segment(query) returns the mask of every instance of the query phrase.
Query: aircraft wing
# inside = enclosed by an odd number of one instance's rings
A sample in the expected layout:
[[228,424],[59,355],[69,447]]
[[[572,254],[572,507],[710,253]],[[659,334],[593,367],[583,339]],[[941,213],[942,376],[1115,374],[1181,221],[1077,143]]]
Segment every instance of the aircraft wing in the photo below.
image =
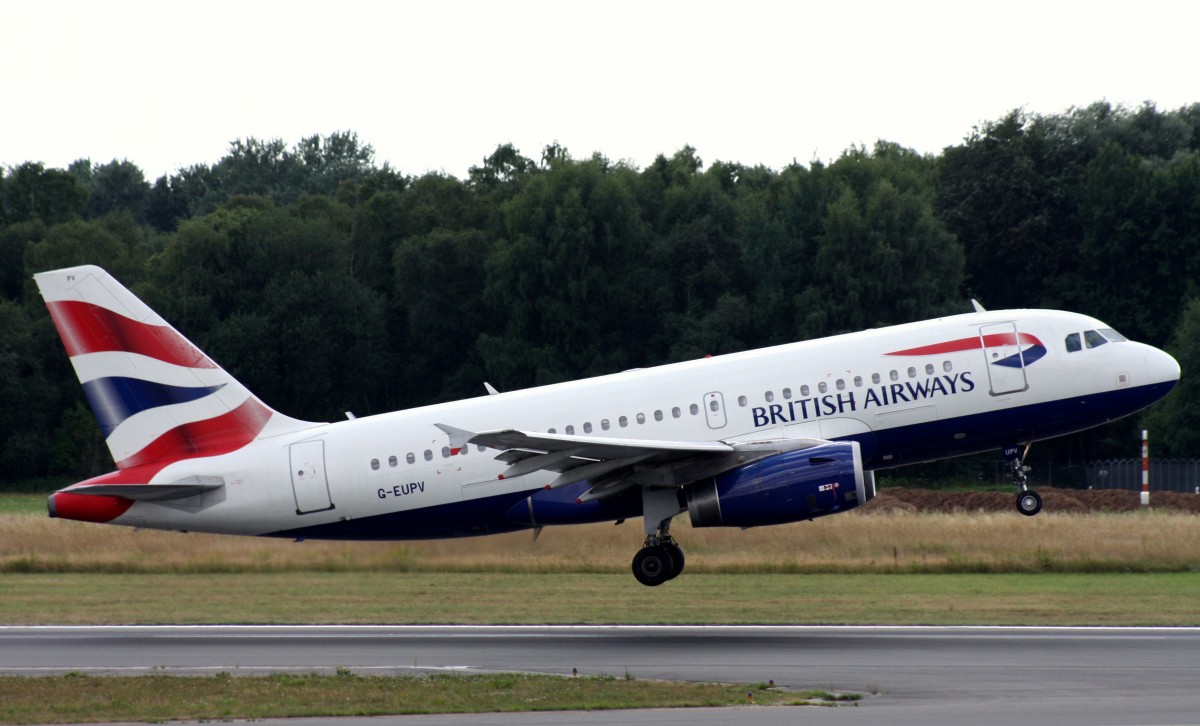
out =
[[824,443],[814,439],[797,439],[733,444],[720,441],[667,441],[568,435],[507,429],[478,432],[467,431],[438,423],[437,427],[450,436],[452,450],[456,451],[469,444],[481,445],[502,452],[495,458],[510,465],[498,478],[507,479],[543,470],[559,473],[547,486],[556,488],[587,480],[593,485],[580,501],[606,498],[635,485],[651,488],[671,488],[685,485],[774,454]]

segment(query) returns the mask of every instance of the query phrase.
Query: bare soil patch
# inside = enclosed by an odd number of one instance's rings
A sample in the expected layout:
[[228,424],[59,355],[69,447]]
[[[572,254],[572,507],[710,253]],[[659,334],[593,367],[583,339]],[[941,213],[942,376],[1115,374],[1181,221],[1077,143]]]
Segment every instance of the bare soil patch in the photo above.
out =
[[[881,489],[873,500],[862,508],[862,512],[882,512],[893,511],[955,513],[986,512],[1008,512],[1014,509],[1015,492],[946,492],[926,489],[897,487]],[[1036,489],[1043,497],[1045,512],[1066,513],[1110,513],[1141,511],[1140,492],[1111,489],[1097,490],[1064,489],[1047,487]],[[1150,493],[1151,510],[1200,514],[1200,495],[1162,491]]]

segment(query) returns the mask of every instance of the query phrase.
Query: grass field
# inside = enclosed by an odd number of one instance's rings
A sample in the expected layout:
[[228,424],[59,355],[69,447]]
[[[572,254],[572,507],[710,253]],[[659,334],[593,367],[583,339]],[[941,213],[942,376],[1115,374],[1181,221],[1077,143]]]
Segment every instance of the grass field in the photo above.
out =
[[[546,529],[535,544],[528,533],[464,540],[368,543],[303,542],[144,531],[47,519],[42,496],[0,496],[0,624],[306,623],[421,624],[817,624],[1200,625],[1200,516],[1180,512],[1052,513],[1026,518],[1014,513],[935,514],[900,510],[865,512],[758,530],[694,530],[681,521],[673,530],[689,554],[685,575],[652,591],[637,584],[629,573],[629,559],[641,541],[640,522]],[[0,723],[253,718],[283,716],[688,706],[746,703],[745,687],[643,682],[625,678],[569,679],[504,675],[416,678],[340,676],[169,678],[157,676],[151,689],[144,678],[0,678]],[[758,690],[755,703],[827,702],[827,694],[797,694]]]
[[8,574],[0,576],[0,622],[8,624],[215,624],[219,623],[508,624],[803,624],[1200,625],[1200,573],[1112,574],[789,575],[686,575],[650,591],[625,574],[433,573],[293,573],[173,575]]
[[441,674],[419,677],[364,677],[341,671],[337,676],[291,675],[231,678],[228,674],[205,678],[160,676],[95,678],[81,675],[31,678],[0,677],[0,724],[125,721],[213,720],[455,713],[703,707],[745,705],[752,702],[758,705],[826,705],[857,700],[858,694],[836,694],[823,691],[794,692],[765,688],[765,684],[741,685],[648,681],[612,676],[570,678],[520,674],[459,675]]
[[[1200,572],[1200,515],[1163,511],[1082,514],[1045,512],[1031,519],[1012,512],[963,514],[886,511],[871,514],[857,512],[805,522],[743,531],[734,529],[691,529],[681,516],[672,530],[687,553],[687,574],[833,573]],[[643,539],[640,519],[616,527],[606,524],[546,528],[535,543],[528,532],[482,538],[415,542],[293,542],[285,540],[150,531],[49,519],[42,510],[0,512],[0,573],[128,573],[191,574],[299,572],[394,572],[629,573],[629,561]]]
[[691,529],[684,520],[673,529],[689,556],[685,574],[653,591],[635,583],[628,564],[641,539],[640,522],[547,528],[535,543],[529,533],[445,541],[360,543],[279,540],[149,531],[48,519],[39,497],[0,497],[0,623],[739,623],[1200,625],[1200,516],[1178,512],[1044,513],[1032,519],[1013,513],[937,514],[902,511],[858,512],[802,523],[751,530]]

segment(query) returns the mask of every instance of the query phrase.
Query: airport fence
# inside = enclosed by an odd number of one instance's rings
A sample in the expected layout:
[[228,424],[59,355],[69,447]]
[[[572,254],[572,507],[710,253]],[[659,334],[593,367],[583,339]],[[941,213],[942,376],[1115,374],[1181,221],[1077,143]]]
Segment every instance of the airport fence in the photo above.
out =
[[[1140,458],[1102,460],[1072,465],[1048,463],[1035,465],[1028,475],[1031,486],[1050,486],[1062,488],[1141,490],[1142,463]],[[1184,492],[1200,494],[1200,459],[1155,459],[1150,460],[1149,479],[1151,490]],[[980,479],[993,484],[1003,484],[1008,482],[1006,461],[985,462]]]

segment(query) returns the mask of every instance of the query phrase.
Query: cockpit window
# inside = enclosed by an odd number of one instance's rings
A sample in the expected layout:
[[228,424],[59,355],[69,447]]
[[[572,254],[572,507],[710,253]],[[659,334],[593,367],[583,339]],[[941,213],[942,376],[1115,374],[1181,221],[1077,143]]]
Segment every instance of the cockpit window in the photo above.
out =
[[1083,333],[1086,346],[1089,348],[1095,348],[1108,342],[1105,337],[1095,330],[1088,330]]
[[1066,350],[1069,352],[1076,352],[1081,350],[1081,341],[1079,333],[1072,333],[1066,336],[1065,341]]
[[1111,328],[1099,329],[1099,331],[1108,341],[1115,342],[1128,342],[1127,338]]

